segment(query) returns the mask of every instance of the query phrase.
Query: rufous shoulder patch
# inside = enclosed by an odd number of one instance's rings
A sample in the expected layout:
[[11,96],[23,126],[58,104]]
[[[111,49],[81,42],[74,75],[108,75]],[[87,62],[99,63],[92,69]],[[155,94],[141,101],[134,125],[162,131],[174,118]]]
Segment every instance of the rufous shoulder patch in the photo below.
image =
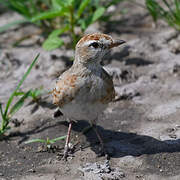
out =
[[64,76],[64,78],[58,80],[56,84],[56,86],[53,91],[52,93],[53,97],[53,103],[59,106],[60,107],[69,102],[73,100],[76,95],[78,91],[78,88],[76,86],[76,82],[77,76],[72,74],[70,75]]

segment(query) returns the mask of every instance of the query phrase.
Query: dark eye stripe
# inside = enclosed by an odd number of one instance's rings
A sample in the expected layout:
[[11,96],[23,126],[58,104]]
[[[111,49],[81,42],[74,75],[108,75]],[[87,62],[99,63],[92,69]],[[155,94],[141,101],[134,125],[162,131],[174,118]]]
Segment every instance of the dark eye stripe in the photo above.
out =
[[89,47],[91,46],[95,48],[95,49],[99,47],[99,44],[96,42],[94,42],[90,44]]

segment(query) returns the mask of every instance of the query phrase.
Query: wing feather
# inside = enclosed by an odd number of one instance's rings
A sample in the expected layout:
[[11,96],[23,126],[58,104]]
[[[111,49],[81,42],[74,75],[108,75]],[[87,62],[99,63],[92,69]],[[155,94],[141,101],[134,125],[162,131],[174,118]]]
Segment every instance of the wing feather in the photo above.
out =
[[106,104],[114,100],[115,96],[115,91],[113,81],[111,76],[102,68],[103,72],[102,70],[102,78],[104,82],[104,88],[100,101],[101,103]]
[[75,97],[79,90],[79,89],[76,82],[77,76],[74,74],[70,74],[66,73],[62,75],[56,83],[56,87],[54,88],[52,93],[53,97],[53,103],[60,107],[61,107],[66,104],[72,101]]

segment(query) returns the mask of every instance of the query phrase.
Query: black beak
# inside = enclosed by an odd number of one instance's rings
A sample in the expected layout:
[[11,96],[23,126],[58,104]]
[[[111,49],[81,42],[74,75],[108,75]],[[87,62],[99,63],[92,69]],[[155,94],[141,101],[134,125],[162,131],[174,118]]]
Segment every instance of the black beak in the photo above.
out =
[[127,43],[123,40],[114,40],[113,43],[108,47],[111,48],[116,47],[122,44]]

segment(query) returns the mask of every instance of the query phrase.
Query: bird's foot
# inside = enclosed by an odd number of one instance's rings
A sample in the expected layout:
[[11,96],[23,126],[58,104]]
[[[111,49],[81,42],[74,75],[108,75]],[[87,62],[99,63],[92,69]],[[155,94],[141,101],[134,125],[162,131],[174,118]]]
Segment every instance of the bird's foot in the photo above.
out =
[[115,155],[116,153],[116,149],[114,147],[110,146],[102,146],[104,147],[101,146],[99,150],[99,153],[97,155],[98,157],[105,156],[107,160],[111,159],[109,158]]
[[63,153],[59,153],[57,154],[57,158],[58,160],[67,161],[69,157],[70,158],[73,158],[74,156],[74,155],[68,152],[67,154]]
[[97,157],[102,157],[102,156],[106,157],[107,161],[108,160],[110,159],[110,155],[106,148],[105,147],[101,147],[99,150],[98,155],[97,153]]
[[63,160],[67,161],[68,156],[69,157],[73,157],[73,154],[75,150],[75,145],[73,145],[70,143],[69,142],[68,146],[65,146],[64,151],[65,152],[61,155],[63,156],[62,159]]
[[69,152],[73,150],[67,146],[68,147],[65,147],[63,155],[62,160],[67,161],[67,158],[70,156],[72,156],[72,152]]
[[69,152],[64,152],[62,159],[62,160],[67,161],[68,153]]

